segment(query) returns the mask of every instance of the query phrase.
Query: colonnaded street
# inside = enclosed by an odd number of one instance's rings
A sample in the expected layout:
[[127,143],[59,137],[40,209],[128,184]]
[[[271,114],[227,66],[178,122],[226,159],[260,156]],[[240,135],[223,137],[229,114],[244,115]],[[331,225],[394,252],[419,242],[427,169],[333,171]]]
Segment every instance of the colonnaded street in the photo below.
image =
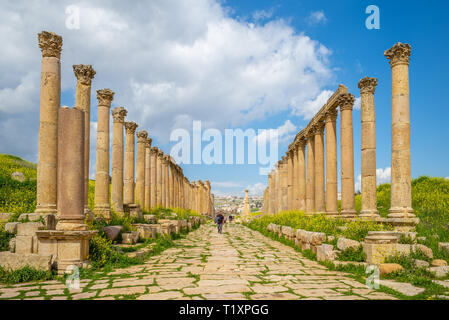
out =
[[166,250],[162,254],[147,260],[145,264],[117,270],[92,279],[81,279],[79,289],[69,291],[64,283],[55,280],[39,283],[24,283],[7,287],[0,287],[0,299],[10,298],[15,299],[19,298],[39,300],[48,299],[54,300],[79,299],[111,300],[118,299],[159,300],[174,299],[178,300],[223,299],[283,299],[323,299],[328,300],[341,299],[396,299],[392,296],[371,289],[342,272],[331,271],[316,262],[306,258],[292,248],[269,238],[240,224],[225,224],[223,234],[218,234],[214,224],[206,224],[187,235],[184,239],[176,240],[176,246]]

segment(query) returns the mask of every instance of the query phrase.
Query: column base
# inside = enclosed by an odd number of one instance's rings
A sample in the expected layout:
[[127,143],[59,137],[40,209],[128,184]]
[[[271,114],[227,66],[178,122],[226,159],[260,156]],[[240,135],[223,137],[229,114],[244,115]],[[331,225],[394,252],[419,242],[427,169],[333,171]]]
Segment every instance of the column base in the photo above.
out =
[[354,218],[358,216],[356,211],[352,209],[348,210],[342,210],[339,215],[342,218]]
[[39,249],[39,254],[44,254],[53,255],[55,258],[55,264],[59,274],[63,274],[67,270],[69,266],[84,267],[90,264],[87,259],[89,254],[89,239],[93,237],[98,231],[85,231],[53,230],[43,230],[35,232],[39,243],[38,247]]
[[374,219],[380,218],[380,216],[377,210],[362,210],[360,213],[359,218]]
[[130,203],[131,204],[125,204],[123,205],[124,211],[126,214],[133,218],[139,218],[137,219],[143,218],[142,210],[138,204],[134,204]]
[[57,214],[57,208],[56,204],[52,204],[50,205],[38,205],[35,210],[35,213],[39,213],[39,214],[44,216],[50,214]]
[[106,219],[110,219],[112,218],[111,213],[111,209],[109,205],[104,205],[106,206],[95,206],[94,209],[94,214],[100,216],[101,216]]
[[413,208],[409,207],[393,207],[389,209],[389,213],[387,217],[390,218],[413,218],[417,217],[412,213],[414,212]]

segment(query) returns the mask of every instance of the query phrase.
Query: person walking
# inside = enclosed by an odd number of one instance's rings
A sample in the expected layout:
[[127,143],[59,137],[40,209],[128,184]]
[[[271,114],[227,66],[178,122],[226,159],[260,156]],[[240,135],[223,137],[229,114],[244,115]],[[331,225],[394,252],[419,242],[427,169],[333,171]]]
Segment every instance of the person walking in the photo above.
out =
[[225,219],[223,215],[224,214],[218,213],[215,218],[214,221],[216,224],[217,222],[218,232],[218,233],[222,234],[223,225],[225,221]]

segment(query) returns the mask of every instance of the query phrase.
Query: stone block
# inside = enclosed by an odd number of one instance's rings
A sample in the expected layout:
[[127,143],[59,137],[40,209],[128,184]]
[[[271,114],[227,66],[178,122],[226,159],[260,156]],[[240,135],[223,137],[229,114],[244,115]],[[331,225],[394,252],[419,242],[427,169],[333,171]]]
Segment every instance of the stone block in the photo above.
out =
[[326,235],[325,233],[317,232],[312,232],[310,235],[309,241],[311,245],[316,245],[314,246],[320,245],[324,242],[326,241]]
[[123,226],[117,225],[115,226],[111,226],[103,227],[103,231],[106,235],[111,241],[115,241],[123,228]]
[[441,250],[445,251],[449,253],[449,242],[439,242],[438,245],[438,249]]
[[18,219],[19,222],[27,221],[32,222],[39,221],[41,217],[42,216],[38,213],[24,213],[20,215]]
[[401,265],[394,263],[383,263],[379,265],[379,271],[381,275],[383,275],[403,270],[403,268]]
[[15,253],[20,254],[29,254],[33,253],[33,247],[34,249],[33,242],[33,236],[22,236],[18,235],[15,239]]
[[15,251],[16,240],[15,238],[11,238],[9,242],[9,251],[12,253],[16,252]]
[[414,261],[415,267],[420,268],[426,268],[430,266],[430,265],[427,261],[416,259],[412,260]]
[[337,248],[342,251],[348,249],[348,248],[352,248],[356,249],[360,246],[360,242],[359,242],[355,240],[349,239],[343,237],[339,237],[337,241]]
[[5,228],[4,229],[5,231],[10,233],[12,234],[16,234],[17,230],[17,225],[21,224],[18,222],[9,222],[5,224]]
[[148,223],[156,223],[156,219],[155,215],[145,215],[143,216],[145,221]]
[[422,244],[416,244],[414,245],[413,246],[413,250],[416,251],[421,251],[424,255],[430,259],[433,259],[433,254],[432,249]]
[[10,219],[11,215],[10,213],[0,213],[0,221],[8,221]]
[[441,266],[439,267],[431,267],[427,269],[429,271],[433,273],[434,273],[435,277],[440,278],[446,277],[446,276],[449,272],[449,267],[447,266]]
[[409,255],[411,251],[411,245],[406,244],[384,243],[363,243],[363,250],[366,255],[366,262],[370,264],[380,264],[384,262],[387,257],[399,255]]
[[333,246],[328,244],[322,244],[316,247],[317,260],[320,261],[332,261],[336,259],[336,253]]
[[447,262],[444,260],[440,259],[436,259],[431,261],[431,266],[434,267],[438,267],[447,266]]
[[42,230],[44,229],[44,225],[40,222],[27,222],[25,223],[21,223],[18,225],[17,226],[17,235],[20,236],[31,236],[35,235],[36,231]]
[[38,270],[43,270],[48,271],[51,269],[52,257],[51,255],[31,254],[21,254],[6,252],[0,252],[0,266],[7,270],[17,270],[27,266],[31,267]]
[[135,231],[134,231],[127,233],[123,233],[122,236],[122,243],[125,244],[134,244],[138,242],[139,236],[139,232]]

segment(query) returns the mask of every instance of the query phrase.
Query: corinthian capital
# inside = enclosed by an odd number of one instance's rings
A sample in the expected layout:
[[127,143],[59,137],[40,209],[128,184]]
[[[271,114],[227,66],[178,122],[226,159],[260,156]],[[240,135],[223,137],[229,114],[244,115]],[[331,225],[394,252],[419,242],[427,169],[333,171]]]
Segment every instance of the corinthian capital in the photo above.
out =
[[411,52],[411,47],[409,44],[405,44],[400,42],[398,42],[391,48],[385,51],[384,50],[384,55],[389,60],[391,67],[392,67],[397,64],[409,64],[409,59]]
[[152,140],[151,138],[147,138],[145,142],[145,148],[149,148],[150,150],[151,153],[151,148]]
[[377,78],[376,78],[365,77],[361,79],[358,84],[358,88],[360,89],[361,94],[367,93],[372,94],[374,94],[378,82]]
[[338,103],[340,107],[340,110],[352,110],[353,108],[354,103],[355,99],[354,95],[353,95],[349,93],[344,93],[346,94],[341,94],[338,99]]
[[152,155],[157,155],[158,151],[158,148],[156,147],[151,147],[150,152]]
[[136,133],[136,134],[138,142],[139,143],[145,143],[147,138],[148,138],[148,133],[144,130],[142,130]]
[[78,65],[73,65],[73,69],[76,77],[77,79],[81,84],[90,86],[91,82],[94,77],[96,73],[92,67],[91,65],[86,65],[80,64]]
[[158,158],[162,159],[164,154],[162,150],[158,149],[158,153],[157,154]]
[[127,135],[128,134],[132,134],[132,136],[135,132],[138,126],[135,122],[132,122],[128,121],[124,123]]
[[106,89],[97,90],[97,94],[98,104],[99,105],[110,107],[114,96],[114,92],[112,90],[105,88]]
[[112,112],[113,121],[116,122],[120,122],[120,123],[124,122],[124,118],[125,118],[127,114],[127,110],[123,107],[117,107],[113,109],[112,108],[111,114]]
[[45,57],[55,57],[59,59],[60,57],[61,52],[62,48],[62,37],[52,32],[42,31],[42,32],[38,34],[38,38],[39,46],[42,52],[42,56]]

